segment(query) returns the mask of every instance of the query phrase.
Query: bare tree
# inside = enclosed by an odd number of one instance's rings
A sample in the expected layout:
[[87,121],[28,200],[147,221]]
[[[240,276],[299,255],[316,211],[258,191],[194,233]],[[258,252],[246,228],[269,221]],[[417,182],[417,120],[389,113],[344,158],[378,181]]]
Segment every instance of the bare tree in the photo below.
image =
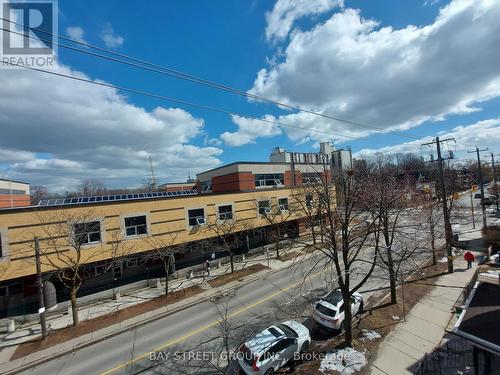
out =
[[34,205],[38,205],[39,201],[45,199],[46,199],[50,196],[46,187],[41,185],[31,185],[30,188],[31,204]]
[[[284,240],[287,235],[289,225],[288,221],[294,214],[295,207],[291,201],[290,203],[288,198],[282,198],[272,199],[266,195],[260,195],[255,202],[255,207],[262,219],[266,221],[270,230],[270,238],[274,243],[276,255],[276,258],[280,259],[280,248],[282,244],[282,240]],[[258,205],[262,205],[262,202],[267,202],[267,206],[261,207]]]
[[163,266],[165,282],[165,295],[168,295],[169,291],[169,276],[175,272],[175,253],[181,251],[183,245],[175,245],[177,238],[178,232],[171,233],[173,234],[163,236],[151,237],[148,240],[152,247],[152,249],[148,254],[151,258],[160,260]]
[[397,289],[398,272],[403,262],[412,256],[412,249],[416,251],[419,246],[413,248],[406,243],[406,239],[417,227],[416,223],[411,221],[408,214],[411,207],[410,198],[414,190],[408,179],[399,175],[394,167],[379,157],[377,165],[365,176],[364,183],[368,188],[364,195],[365,199],[362,203],[363,208],[370,213],[373,219],[378,218],[383,244],[379,249],[379,255],[382,267],[388,272],[390,288],[391,303],[395,304],[397,300]]
[[107,189],[105,185],[102,181],[95,179],[87,179],[82,182],[79,187],[78,193],[85,196],[88,196],[103,195],[107,193]]
[[[72,311],[73,325],[77,326],[79,322],[77,294],[85,278],[85,270],[89,263],[105,257],[110,265],[118,258],[125,255],[126,251],[121,245],[122,240],[118,235],[111,240],[111,246],[105,248],[102,236],[103,230],[103,222],[98,219],[94,211],[90,210],[60,210],[56,211],[44,211],[44,214],[38,213],[40,227],[43,234],[41,250],[41,263],[55,274],[59,280],[69,291]],[[99,250],[94,249],[99,246]]]
[[[308,214],[309,210],[306,194],[314,193],[314,199],[312,203],[316,208],[317,212],[322,218],[321,223],[324,240],[321,244],[312,244],[317,251],[323,254],[323,262],[316,263],[334,268],[339,288],[341,292],[345,306],[351,306],[352,295],[364,285],[371,275],[376,265],[379,251],[380,233],[380,221],[377,215],[367,215],[363,208],[368,189],[361,176],[356,179],[350,170],[346,173],[339,172],[333,184],[325,179],[319,183],[295,189],[294,197],[304,216],[310,220],[312,216]],[[345,330],[344,341],[347,346],[352,346],[352,313],[350,308],[346,308],[343,329]]]
[[230,260],[231,273],[234,273],[234,260],[235,250],[239,248],[243,244],[242,233],[243,232],[249,229],[248,225],[239,222],[234,218],[220,218],[217,214],[213,218],[209,218],[206,224],[206,230],[216,238],[216,242],[210,241],[213,245],[217,246],[225,252],[229,254]]

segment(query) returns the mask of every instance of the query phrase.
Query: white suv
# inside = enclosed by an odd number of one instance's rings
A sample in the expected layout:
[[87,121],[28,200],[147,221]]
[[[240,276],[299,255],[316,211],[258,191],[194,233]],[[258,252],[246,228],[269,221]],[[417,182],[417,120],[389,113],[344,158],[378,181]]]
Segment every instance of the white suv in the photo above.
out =
[[296,353],[301,353],[307,349],[311,341],[309,330],[305,326],[298,322],[294,321],[287,321],[280,324],[273,325],[259,333],[254,337],[245,342],[240,348],[240,352],[238,356],[238,361],[241,368],[246,374],[259,375],[271,375],[290,360],[293,360]]
[[[343,330],[344,326],[344,305],[342,295],[339,289],[338,289],[331,292],[319,300],[314,307],[313,315],[313,319],[322,326],[334,330]],[[351,309],[353,316],[363,311],[364,303],[363,298],[360,294],[355,292],[351,298]]]

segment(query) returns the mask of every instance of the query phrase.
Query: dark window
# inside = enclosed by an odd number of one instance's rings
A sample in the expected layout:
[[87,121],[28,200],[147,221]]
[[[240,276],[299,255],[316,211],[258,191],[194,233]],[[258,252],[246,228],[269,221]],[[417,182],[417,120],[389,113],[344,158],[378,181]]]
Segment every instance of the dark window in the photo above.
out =
[[101,241],[101,230],[99,221],[93,221],[95,222],[78,223],[74,224],[73,227],[76,242],[80,245],[96,243]]
[[275,328],[274,327],[270,327],[269,329],[268,327],[268,330],[271,334],[277,338],[281,337],[282,336],[280,332]]
[[134,236],[138,235],[147,234],[147,220],[145,215],[141,215],[143,216],[129,217],[124,219],[126,236]]
[[311,208],[313,207],[313,194],[311,193],[307,193],[305,198],[306,200],[306,207],[310,209]]
[[21,283],[16,283],[8,285],[8,292],[10,296],[23,293],[23,284]]
[[284,339],[283,339],[278,342],[271,347],[268,352],[268,355],[273,356],[287,348],[294,342],[294,339],[288,338]]
[[270,205],[268,200],[263,200],[258,202],[258,210],[260,215],[265,215],[269,213],[270,211]]
[[233,215],[232,206],[230,205],[227,205],[223,206],[219,206],[218,209],[218,214],[219,220],[231,220],[233,219]]
[[288,211],[289,208],[288,203],[288,198],[281,198],[279,199],[278,200],[278,206],[281,212],[282,211]]
[[320,303],[319,302],[316,306],[316,310],[321,313],[325,315],[330,317],[334,317],[336,313],[336,311],[325,306]]
[[285,334],[288,337],[298,338],[298,334],[290,327],[284,324],[278,324],[277,327],[279,327]]
[[205,223],[205,219],[204,210],[205,209],[202,208],[198,209],[194,209],[188,210],[188,220],[189,226],[193,226],[206,224]]

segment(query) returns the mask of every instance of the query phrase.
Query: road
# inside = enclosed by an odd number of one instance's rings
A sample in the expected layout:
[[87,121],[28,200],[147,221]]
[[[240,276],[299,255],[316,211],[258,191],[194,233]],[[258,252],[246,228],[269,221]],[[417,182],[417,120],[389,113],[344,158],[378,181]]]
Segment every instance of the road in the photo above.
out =
[[[218,301],[207,301],[130,331],[28,370],[24,374],[111,374],[160,373],[164,374],[201,373],[206,371],[196,367],[198,365],[205,369],[209,366],[206,358],[196,360],[182,356],[176,356],[177,351],[190,352],[199,356],[204,352],[211,356],[213,351],[219,350],[222,340],[214,339],[229,330],[221,330],[221,323],[231,324],[231,346],[244,340],[245,336],[273,322],[294,318],[304,320],[305,316],[296,316],[304,313],[304,309],[319,295],[325,292],[326,280],[332,277],[320,264],[311,272],[313,265],[318,259],[310,258],[297,264],[238,288],[234,296],[225,297]],[[377,289],[387,282],[380,278],[374,278],[363,289]],[[166,361],[152,361],[151,358],[164,359],[168,354],[170,358]],[[154,351],[161,354],[149,354]],[[205,373],[211,373],[209,369]]]

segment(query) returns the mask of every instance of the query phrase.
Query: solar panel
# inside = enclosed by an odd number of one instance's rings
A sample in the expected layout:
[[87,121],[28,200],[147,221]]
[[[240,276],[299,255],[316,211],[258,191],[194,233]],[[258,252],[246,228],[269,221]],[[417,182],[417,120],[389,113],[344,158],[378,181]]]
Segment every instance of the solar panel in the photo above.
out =
[[145,193],[129,194],[84,197],[64,198],[41,200],[38,204],[38,206],[48,206],[67,205],[99,202],[120,201],[125,201],[141,199],[148,199],[162,197],[170,197],[181,196],[198,195],[198,190],[185,190],[183,191],[170,191]]

